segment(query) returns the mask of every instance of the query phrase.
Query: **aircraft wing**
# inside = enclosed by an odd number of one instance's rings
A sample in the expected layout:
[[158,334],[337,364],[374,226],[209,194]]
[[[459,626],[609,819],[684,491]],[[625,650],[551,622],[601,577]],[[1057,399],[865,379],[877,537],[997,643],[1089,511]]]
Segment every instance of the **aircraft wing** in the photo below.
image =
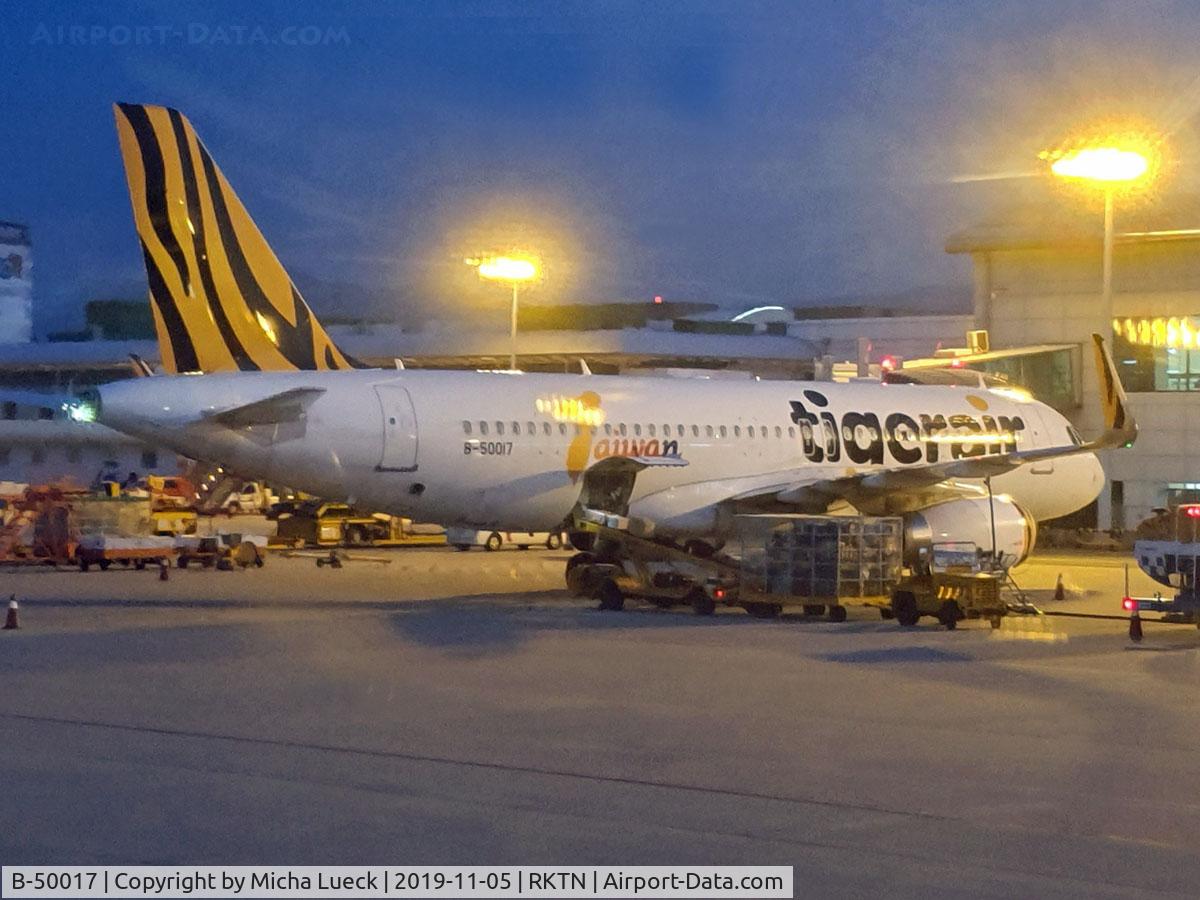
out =
[[205,414],[205,419],[233,428],[254,425],[269,425],[296,421],[301,418],[310,403],[317,397],[326,392],[324,388],[302,387],[286,390],[257,401]]
[[812,479],[801,478],[741,493],[730,499],[743,505],[753,505],[754,501],[775,501],[783,504],[822,508],[837,500],[845,500],[857,505],[865,501],[880,500],[892,494],[923,491],[961,479],[987,479],[1030,463],[1130,445],[1136,440],[1137,428],[1110,354],[1100,334],[1092,334],[1106,429],[1096,440],[1090,442],[1009,452],[1004,454],[953,460],[917,466],[847,475],[834,478]]

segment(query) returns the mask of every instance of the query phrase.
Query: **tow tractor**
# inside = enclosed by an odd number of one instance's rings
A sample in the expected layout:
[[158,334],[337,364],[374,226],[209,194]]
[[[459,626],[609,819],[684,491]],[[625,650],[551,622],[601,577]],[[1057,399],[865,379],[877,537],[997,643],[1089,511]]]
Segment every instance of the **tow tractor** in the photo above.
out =
[[1175,596],[1167,600],[1159,591],[1151,598],[1131,597],[1127,588],[1121,605],[1128,612],[1156,612],[1162,614],[1163,621],[1178,624],[1194,624],[1200,627],[1200,587],[1197,577],[1200,566],[1200,504],[1184,504],[1173,510],[1164,512],[1155,519],[1142,524],[1137,531],[1146,537],[1135,541],[1134,552],[1139,568],[1158,583],[1176,590]]
[[955,629],[959,621],[965,618],[987,618],[992,628],[999,628],[1010,607],[1001,594],[1007,578],[1007,572],[996,563],[993,555],[980,551],[974,542],[948,542],[933,545],[922,553],[897,586],[891,597],[891,612],[901,626],[914,627],[922,616],[932,616],[948,629]]

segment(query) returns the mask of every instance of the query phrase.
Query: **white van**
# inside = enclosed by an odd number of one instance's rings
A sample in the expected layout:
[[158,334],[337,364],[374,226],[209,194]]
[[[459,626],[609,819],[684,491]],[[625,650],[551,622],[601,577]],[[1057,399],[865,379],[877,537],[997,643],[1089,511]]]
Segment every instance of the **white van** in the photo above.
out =
[[473,547],[478,546],[492,552],[507,547],[515,547],[520,550],[527,550],[533,547],[555,550],[568,546],[565,532],[517,532],[486,530],[478,530],[467,528],[451,527],[446,529],[446,542],[460,551],[466,551]]

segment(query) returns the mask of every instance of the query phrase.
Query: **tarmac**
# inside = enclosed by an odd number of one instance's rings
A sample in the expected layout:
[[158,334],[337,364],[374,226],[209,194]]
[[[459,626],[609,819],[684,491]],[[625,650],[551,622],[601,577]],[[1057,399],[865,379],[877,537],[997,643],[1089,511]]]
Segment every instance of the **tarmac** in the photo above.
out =
[[[1012,618],[998,632],[977,621],[947,633],[930,620],[911,630],[859,608],[842,625],[790,615],[767,622],[727,609],[710,618],[631,603],[624,613],[601,612],[562,590],[563,553],[412,549],[359,553],[374,560],[318,569],[311,558],[270,557],[264,569],[172,571],[166,583],[152,571],[0,570],[0,599],[18,596],[22,628],[0,633],[0,857],[7,864],[782,864],[794,866],[797,896],[1194,896],[1200,878],[1199,631],[1191,627],[1146,624],[1146,640],[1132,644],[1123,619]],[[1016,577],[1047,610],[1121,615],[1123,556],[1036,556]],[[1131,566],[1131,592],[1149,594],[1154,587]],[[1067,599],[1051,600],[1061,572]]]

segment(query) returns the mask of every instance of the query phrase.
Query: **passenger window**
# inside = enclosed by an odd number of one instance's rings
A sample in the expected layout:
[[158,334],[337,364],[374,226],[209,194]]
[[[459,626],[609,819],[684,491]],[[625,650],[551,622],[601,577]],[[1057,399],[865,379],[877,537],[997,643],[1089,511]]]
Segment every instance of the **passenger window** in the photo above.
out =
[[782,438],[782,430],[781,426],[775,426],[774,430],[776,438]]
[[787,430],[789,438],[795,438],[795,429],[793,426],[789,426]]
[[652,437],[656,436],[656,427],[653,423],[648,426],[648,436]]
[[481,435],[487,435],[489,432],[489,427],[487,421],[480,421],[479,426],[479,430]]
[[736,425],[733,428],[733,433],[735,437],[741,437],[741,430],[740,426]]
[[546,436],[550,436],[552,433],[552,428],[551,423],[547,422],[543,424],[543,431]]
[[560,423],[559,428],[560,435],[567,435],[567,428],[565,423]]
[[464,420],[462,424],[464,434],[470,435],[472,431],[472,426],[470,421]]
[[518,422],[514,421],[512,424],[512,433],[515,435],[521,433],[520,426]]
[[691,428],[692,429],[692,433],[694,437],[699,437],[699,426],[694,424]]
[[526,433],[532,435],[536,435],[536,426],[534,422],[531,421],[526,423],[527,425],[527,429]]
[[618,431],[621,436],[627,436],[627,429],[625,423],[620,423],[618,426]]
[[719,428],[719,436],[722,438],[726,438],[728,435],[728,431],[726,426],[722,425]]
[[496,435],[504,435],[505,431],[505,427],[503,422],[498,421],[496,424]]
[[677,427],[677,435],[682,438],[685,434],[685,427],[680,423]]
[[636,424],[633,426],[634,436],[641,436],[642,429],[640,424]]
[[768,431],[767,426],[763,425],[765,426],[760,426],[760,437],[764,438],[768,437]]
[[604,428],[605,434],[611,436],[613,432],[613,428],[611,423],[605,423]]
[[706,436],[710,438],[714,436],[714,431],[713,426],[709,425],[705,425],[705,432]]

